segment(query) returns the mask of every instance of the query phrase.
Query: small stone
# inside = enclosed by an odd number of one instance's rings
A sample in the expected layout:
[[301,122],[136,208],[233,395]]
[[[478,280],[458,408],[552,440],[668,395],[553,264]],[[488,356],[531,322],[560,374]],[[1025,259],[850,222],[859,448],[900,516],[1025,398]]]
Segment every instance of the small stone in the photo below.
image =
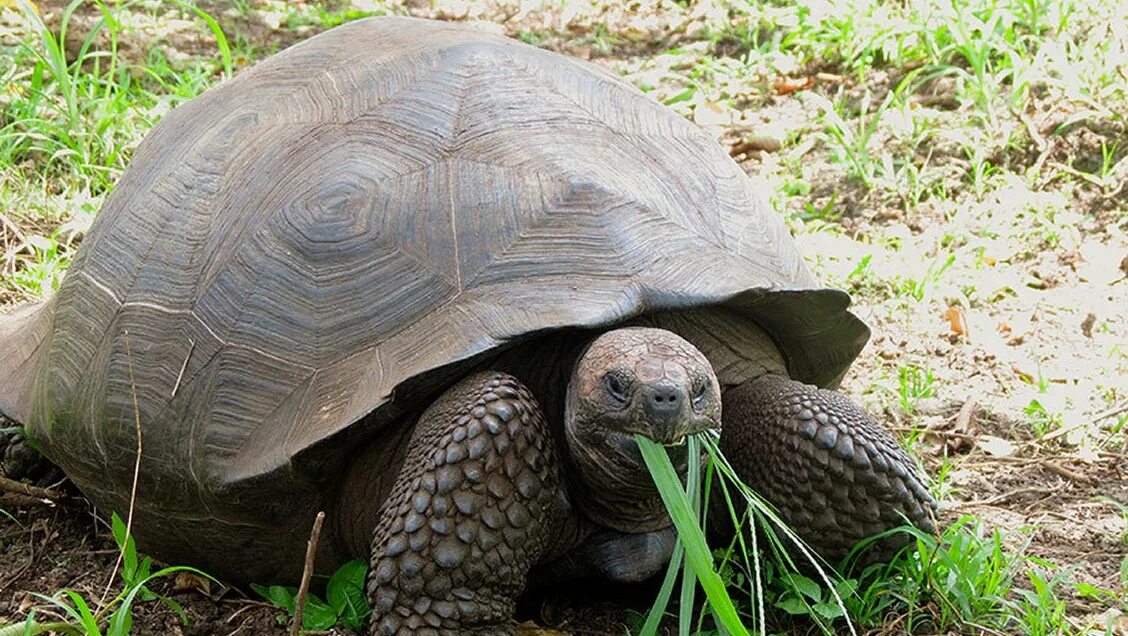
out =
[[431,607],[431,603],[430,599],[425,596],[417,599],[413,606],[413,608],[417,613],[422,614],[426,614]]

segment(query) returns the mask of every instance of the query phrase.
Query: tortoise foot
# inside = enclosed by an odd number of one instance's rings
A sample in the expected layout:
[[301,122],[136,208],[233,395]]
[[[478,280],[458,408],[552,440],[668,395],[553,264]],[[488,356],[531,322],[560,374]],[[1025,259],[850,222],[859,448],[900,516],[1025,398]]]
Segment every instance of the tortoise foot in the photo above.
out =
[[[868,413],[838,393],[775,376],[767,376],[727,391],[723,397],[724,409],[721,448],[742,479],[775,506],[786,523],[824,558],[833,561],[845,556],[862,539],[908,523],[932,532],[935,503],[910,457],[887,430],[881,427]],[[908,536],[899,532],[877,542],[867,560],[887,558],[908,542]]]
[[52,483],[62,478],[60,470],[34,448],[18,426],[12,421],[0,415],[0,476],[18,480],[25,480],[40,485]]
[[512,634],[515,598],[523,589],[528,571],[543,553],[550,535],[549,516],[560,489],[557,460],[538,404],[515,378],[490,371],[472,376],[448,390],[422,415],[409,444],[406,460],[382,512],[373,538],[368,593],[374,609],[370,625],[370,634]]

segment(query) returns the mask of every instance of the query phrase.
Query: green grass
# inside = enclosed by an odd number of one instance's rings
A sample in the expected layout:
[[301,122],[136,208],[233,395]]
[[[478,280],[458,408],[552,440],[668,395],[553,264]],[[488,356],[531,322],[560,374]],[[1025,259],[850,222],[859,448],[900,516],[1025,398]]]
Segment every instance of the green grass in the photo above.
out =
[[188,625],[188,618],[183,608],[173,599],[153,592],[149,586],[153,581],[184,572],[211,579],[209,575],[194,568],[183,566],[165,567],[153,572],[151,559],[138,554],[125,524],[115,512],[112,516],[112,531],[120,553],[122,567],[118,571],[122,589],[117,595],[106,601],[87,599],[78,591],[67,589],[61,590],[50,596],[35,594],[38,599],[62,611],[67,620],[43,622],[36,620],[34,610],[29,611],[25,620],[15,624],[0,626],[0,636],[31,636],[47,633],[71,634],[89,636],[127,636],[132,633],[134,604],[138,601],[159,600],[175,614],[183,625]]

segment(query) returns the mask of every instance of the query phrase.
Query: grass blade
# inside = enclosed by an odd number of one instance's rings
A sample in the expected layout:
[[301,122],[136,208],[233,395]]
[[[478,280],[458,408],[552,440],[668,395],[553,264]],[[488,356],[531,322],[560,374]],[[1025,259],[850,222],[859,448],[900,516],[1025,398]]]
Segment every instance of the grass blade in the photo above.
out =
[[736,636],[745,636],[749,633],[743,624],[722,581],[713,566],[712,557],[703,532],[697,521],[697,516],[674,468],[663,447],[640,435],[635,435],[636,439],[645,462],[653,477],[685,548],[687,560],[698,578],[718,620],[728,632]]

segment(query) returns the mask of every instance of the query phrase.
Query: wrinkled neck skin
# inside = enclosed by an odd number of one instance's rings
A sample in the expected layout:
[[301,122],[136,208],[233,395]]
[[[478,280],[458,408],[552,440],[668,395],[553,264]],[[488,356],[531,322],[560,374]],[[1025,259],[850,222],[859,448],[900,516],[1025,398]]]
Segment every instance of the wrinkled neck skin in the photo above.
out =
[[[564,413],[564,430],[569,460],[570,480],[575,496],[572,504],[596,524],[625,533],[644,533],[668,527],[672,523],[633,438],[619,439],[601,433],[600,427],[581,427],[574,418],[579,417],[576,407],[577,389],[574,381],[569,381]],[[684,472],[684,462],[679,462],[679,472]],[[581,439],[580,432],[586,430],[586,439]]]

